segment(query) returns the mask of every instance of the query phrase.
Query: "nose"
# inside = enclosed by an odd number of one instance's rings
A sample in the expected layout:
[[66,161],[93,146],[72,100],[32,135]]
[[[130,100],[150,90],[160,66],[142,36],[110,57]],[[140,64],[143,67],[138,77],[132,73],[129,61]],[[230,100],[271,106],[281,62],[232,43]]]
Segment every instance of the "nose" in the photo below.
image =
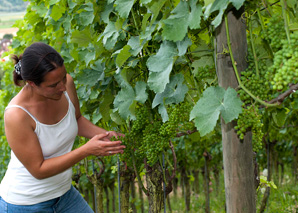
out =
[[62,81],[61,82],[60,81],[58,85],[59,91],[66,91],[66,82]]

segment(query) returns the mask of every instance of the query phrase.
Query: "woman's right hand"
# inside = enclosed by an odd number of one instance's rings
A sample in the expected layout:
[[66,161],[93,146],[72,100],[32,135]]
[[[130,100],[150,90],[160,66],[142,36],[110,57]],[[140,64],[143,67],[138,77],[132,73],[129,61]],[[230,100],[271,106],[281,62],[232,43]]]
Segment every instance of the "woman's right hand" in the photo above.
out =
[[125,146],[123,145],[121,145],[121,141],[108,141],[105,139],[109,136],[109,132],[105,133],[96,135],[85,144],[88,154],[88,155],[103,156],[108,156],[120,153],[122,154],[124,151]]

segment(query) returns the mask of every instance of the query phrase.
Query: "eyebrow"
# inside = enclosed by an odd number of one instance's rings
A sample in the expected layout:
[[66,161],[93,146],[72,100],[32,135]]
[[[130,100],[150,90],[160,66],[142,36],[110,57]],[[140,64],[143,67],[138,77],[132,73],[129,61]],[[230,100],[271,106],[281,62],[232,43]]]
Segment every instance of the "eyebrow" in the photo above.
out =
[[[52,86],[57,85],[61,80],[57,82],[47,86],[50,86],[48,87]],[[66,78],[67,74],[68,73],[66,73],[62,80],[65,78]]]

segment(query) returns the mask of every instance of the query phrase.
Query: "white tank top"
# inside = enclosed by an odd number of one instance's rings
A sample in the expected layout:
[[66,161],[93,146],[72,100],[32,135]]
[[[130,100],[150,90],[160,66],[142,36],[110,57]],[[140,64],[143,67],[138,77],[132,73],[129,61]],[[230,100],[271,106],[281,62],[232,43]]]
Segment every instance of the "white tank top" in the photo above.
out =
[[[72,175],[72,167],[63,172],[54,176],[40,180],[33,177],[18,159],[11,150],[11,159],[9,163],[8,168],[0,186],[0,195],[6,202],[17,205],[31,205],[46,201],[61,196],[71,188]],[[75,109],[66,91],[64,92],[69,104],[67,113],[58,123],[51,125],[40,123],[31,113],[21,106],[15,105],[8,106],[6,109],[16,107],[20,108],[29,114],[36,123],[35,132],[39,140],[42,150],[44,158],[45,159],[56,157],[67,153],[71,151],[75,138],[78,132],[78,128],[75,113]]]

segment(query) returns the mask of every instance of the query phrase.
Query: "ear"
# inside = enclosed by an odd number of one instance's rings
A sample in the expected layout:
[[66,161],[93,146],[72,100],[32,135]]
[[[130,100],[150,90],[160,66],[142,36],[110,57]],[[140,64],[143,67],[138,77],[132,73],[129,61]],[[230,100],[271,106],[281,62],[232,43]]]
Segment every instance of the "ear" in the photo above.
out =
[[31,81],[27,81],[27,83],[28,83],[30,87],[35,88],[38,86],[33,82]]

